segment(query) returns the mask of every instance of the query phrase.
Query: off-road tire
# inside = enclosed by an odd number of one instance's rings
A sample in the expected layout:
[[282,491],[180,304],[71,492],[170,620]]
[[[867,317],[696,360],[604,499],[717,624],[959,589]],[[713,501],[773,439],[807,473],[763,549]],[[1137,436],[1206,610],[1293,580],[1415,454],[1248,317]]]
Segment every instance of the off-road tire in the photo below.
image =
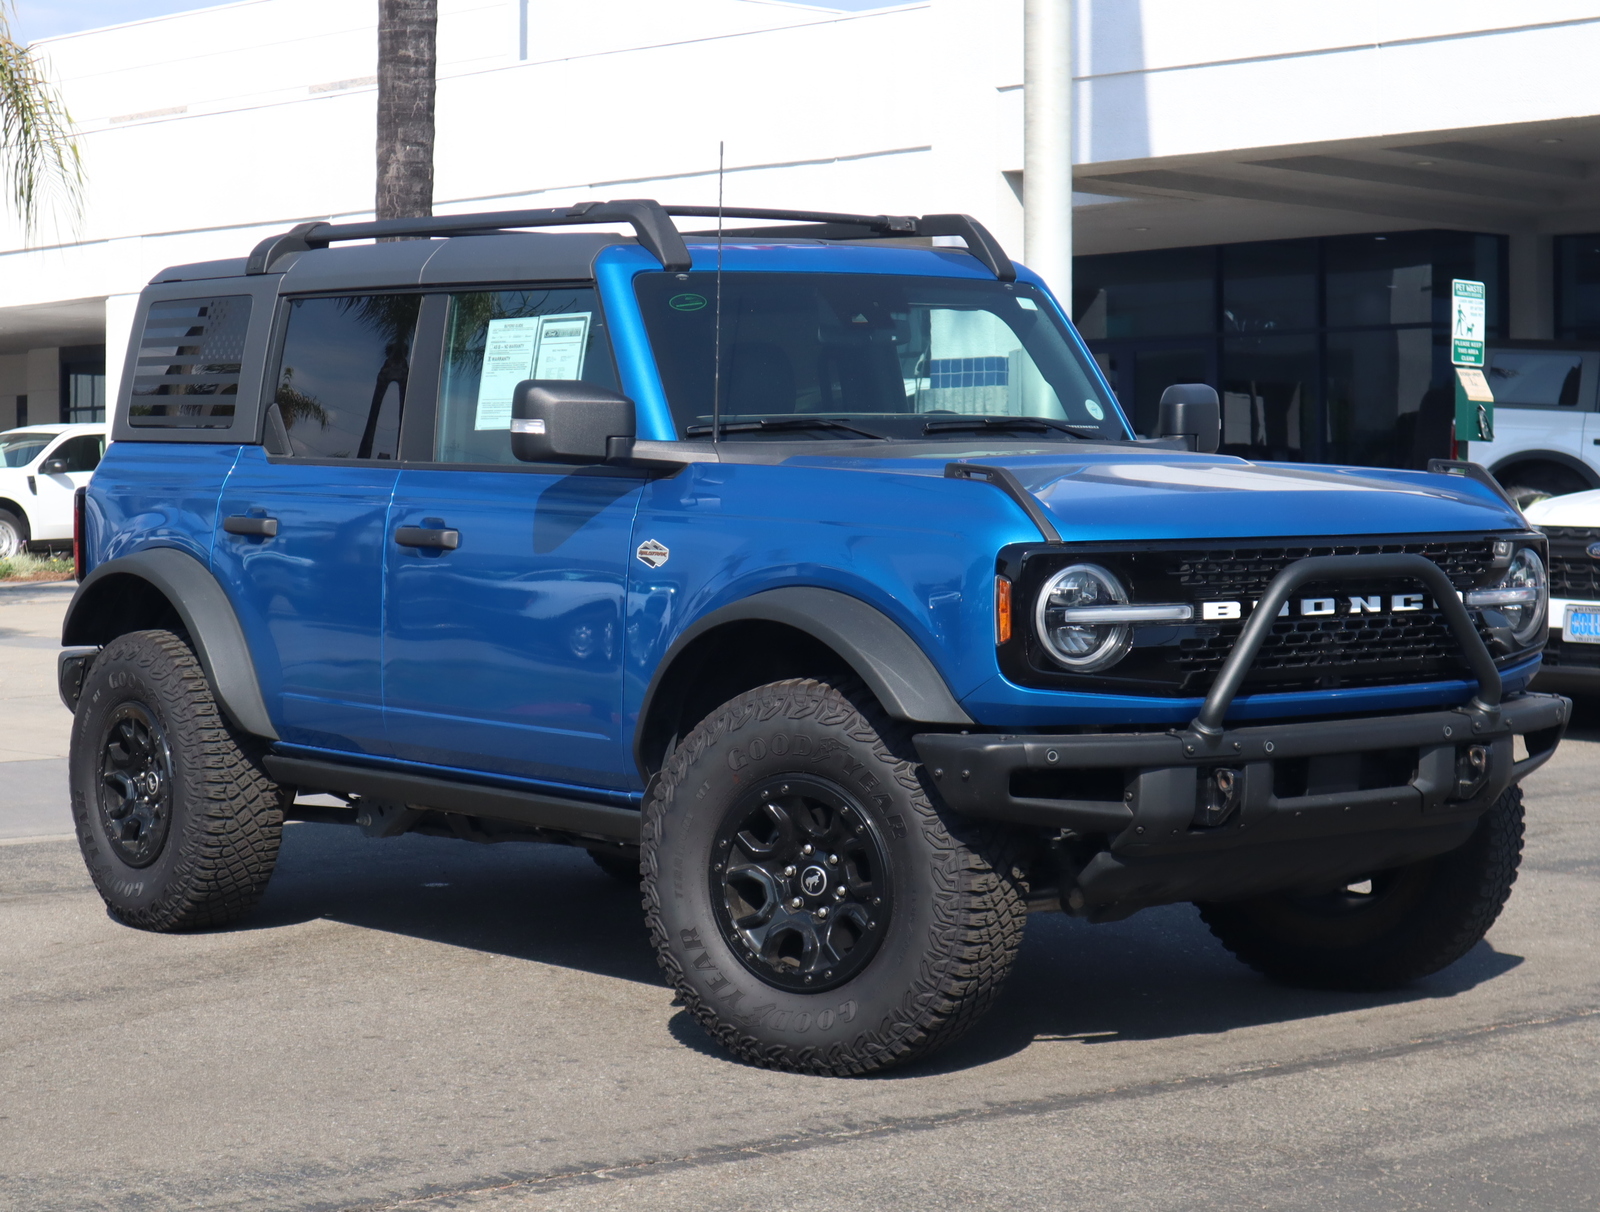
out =
[[[711,713],[673,751],[645,810],[643,828],[644,905],[660,965],[688,1011],[715,1040],[744,1061],[775,1069],[834,1076],[861,1074],[912,1061],[956,1040],[993,1004],[1016,955],[1025,924],[1019,839],[1004,829],[972,823],[944,809],[930,791],[908,738],[859,683],[788,679],[742,694]],[[848,792],[857,817],[881,845],[890,910],[863,968],[826,991],[781,987],[757,973],[751,954],[738,955],[719,921],[713,879],[715,840],[754,789],[790,779],[825,781]]]
[[[107,645],[90,668],[74,718],[69,766],[72,811],[79,842],[90,873],[112,916],[129,925],[160,932],[219,926],[234,921],[254,907],[267,885],[279,848],[286,795],[260,768],[261,742],[232,728],[220,711],[203,670],[191,649],[171,632],[154,630],[124,634]],[[153,721],[163,735],[170,762],[164,841],[149,844],[153,857],[133,865],[126,857],[127,842],[114,839],[100,800],[110,730],[130,714]]]
[[28,549],[29,532],[26,522],[8,510],[0,509],[0,559],[24,553]]
[[589,857],[600,870],[620,883],[638,888],[641,880],[640,860],[637,852],[624,852],[589,850]]
[[1375,895],[1385,879],[1389,888],[1369,904],[1343,912],[1328,912],[1341,906],[1337,892],[1321,898],[1278,894],[1241,902],[1199,904],[1200,914],[1215,936],[1243,962],[1263,974],[1288,984],[1325,989],[1365,990],[1392,988],[1440,971],[1464,955],[1483,938],[1500,913],[1516,880],[1522,849],[1524,815],[1520,787],[1510,787],[1485,814],[1467,842],[1455,850],[1378,877],[1373,886]]

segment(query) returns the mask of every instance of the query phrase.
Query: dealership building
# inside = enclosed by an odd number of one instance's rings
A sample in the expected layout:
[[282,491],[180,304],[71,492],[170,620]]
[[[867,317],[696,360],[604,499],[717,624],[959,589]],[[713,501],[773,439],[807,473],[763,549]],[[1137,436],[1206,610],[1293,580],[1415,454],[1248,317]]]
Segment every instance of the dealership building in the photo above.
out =
[[[1600,19],[1593,6],[1565,0],[1284,3],[1279,0],[1074,0],[1072,314],[1140,428],[1149,430],[1161,388],[1174,381],[1211,381],[1224,395],[1224,450],[1257,458],[1408,465],[1440,452],[1439,401],[1451,392],[1447,326],[1451,279],[1485,282],[1491,341],[1600,342]],[[435,211],[442,214],[634,197],[703,205],[716,201],[719,142],[726,147],[726,204],[885,213],[970,212],[1022,260],[1024,165],[1023,0],[929,0],[854,13],[768,0],[440,0]],[[37,42],[71,109],[88,179],[83,213],[25,238],[11,219],[0,230],[0,425],[96,419],[115,392],[138,290],[165,265],[243,255],[261,238],[310,219],[356,220],[372,213],[375,94],[375,0],[242,0],[236,3]]]

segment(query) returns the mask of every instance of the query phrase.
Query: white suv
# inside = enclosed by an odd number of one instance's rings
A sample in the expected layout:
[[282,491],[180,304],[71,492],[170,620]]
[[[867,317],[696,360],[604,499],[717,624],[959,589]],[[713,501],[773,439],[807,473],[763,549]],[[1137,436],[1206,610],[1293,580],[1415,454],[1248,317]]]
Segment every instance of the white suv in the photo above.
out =
[[0,558],[15,555],[30,543],[52,546],[71,542],[73,531],[73,504],[76,488],[87,485],[107,445],[108,426],[104,423],[27,426],[0,433]]
[[1466,457],[1487,467],[1521,506],[1546,497],[1600,488],[1600,414],[1596,410],[1600,371],[1600,350],[1554,347],[1551,342],[1505,342],[1489,348],[1485,369],[1495,400],[1494,441],[1470,443]]
[[1600,691],[1600,489],[1543,499],[1526,507],[1525,514],[1530,523],[1545,533],[1549,538],[1550,634],[1538,680],[1538,689],[1568,693]]

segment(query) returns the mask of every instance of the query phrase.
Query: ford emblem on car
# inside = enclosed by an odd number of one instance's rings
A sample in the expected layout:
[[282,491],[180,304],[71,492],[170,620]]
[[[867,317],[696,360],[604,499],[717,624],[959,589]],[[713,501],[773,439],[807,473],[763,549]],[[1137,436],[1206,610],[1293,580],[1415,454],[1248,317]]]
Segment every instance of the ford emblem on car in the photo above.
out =
[[1586,550],[1586,554],[1593,558],[1600,559],[1600,542],[1589,544]]

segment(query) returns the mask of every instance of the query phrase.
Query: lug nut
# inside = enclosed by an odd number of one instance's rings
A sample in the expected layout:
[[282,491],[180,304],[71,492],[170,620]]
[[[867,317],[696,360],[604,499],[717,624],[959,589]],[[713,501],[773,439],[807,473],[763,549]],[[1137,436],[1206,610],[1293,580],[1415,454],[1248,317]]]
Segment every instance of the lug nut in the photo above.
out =
[[802,854],[806,856],[812,855],[814,851],[813,845],[809,843],[802,846]]
[[783,870],[784,877],[793,877],[796,873],[797,869],[794,865],[788,865]]
[[839,856],[836,854],[831,854],[826,858],[829,865],[837,865],[839,861]]
[[824,906],[817,909],[817,916],[822,919],[826,919],[829,913],[828,907]]
[[798,897],[791,898],[790,905],[791,909],[797,910],[802,907],[802,900]]
[[834,896],[836,900],[842,900],[846,894],[845,888],[841,885],[836,885],[834,891]]

